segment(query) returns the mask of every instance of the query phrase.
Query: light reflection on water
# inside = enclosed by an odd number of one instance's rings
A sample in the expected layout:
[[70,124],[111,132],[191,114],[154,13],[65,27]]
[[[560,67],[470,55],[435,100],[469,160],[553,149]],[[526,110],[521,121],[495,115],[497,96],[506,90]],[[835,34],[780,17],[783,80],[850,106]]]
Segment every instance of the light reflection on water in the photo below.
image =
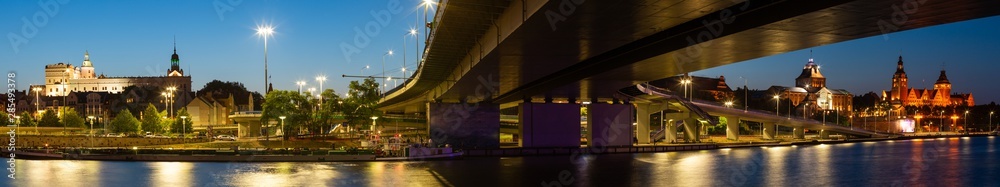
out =
[[[0,181],[0,186],[113,186],[537,186],[543,184],[561,183],[560,179],[567,179],[565,185],[612,186],[887,186],[897,185],[957,186],[980,186],[1000,183],[996,147],[997,137],[962,138],[866,143],[859,143],[756,148],[741,148],[701,151],[634,154],[583,155],[578,157],[562,156],[544,156],[501,158],[470,158],[454,161],[368,162],[293,163],[129,162],[77,161],[55,160],[17,160],[17,179]],[[567,171],[569,175],[561,176],[561,171]]]

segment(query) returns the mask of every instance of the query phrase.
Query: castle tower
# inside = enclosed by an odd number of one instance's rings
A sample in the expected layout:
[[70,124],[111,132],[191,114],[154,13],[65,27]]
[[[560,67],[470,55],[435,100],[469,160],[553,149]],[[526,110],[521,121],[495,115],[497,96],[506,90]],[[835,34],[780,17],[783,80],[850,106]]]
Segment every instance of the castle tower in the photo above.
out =
[[932,101],[933,105],[946,106],[950,103],[951,85],[947,78],[945,70],[941,70],[940,74],[938,79],[934,85],[935,94]]
[[82,79],[92,79],[96,78],[96,76],[93,65],[89,58],[89,51],[86,51],[84,56],[84,60],[82,63],[82,67],[80,67],[80,73],[79,78]]
[[899,59],[897,63],[897,69],[892,79],[892,83],[890,101],[897,101],[906,106],[907,100],[908,92],[908,81],[904,69],[903,65],[902,56],[899,56]]

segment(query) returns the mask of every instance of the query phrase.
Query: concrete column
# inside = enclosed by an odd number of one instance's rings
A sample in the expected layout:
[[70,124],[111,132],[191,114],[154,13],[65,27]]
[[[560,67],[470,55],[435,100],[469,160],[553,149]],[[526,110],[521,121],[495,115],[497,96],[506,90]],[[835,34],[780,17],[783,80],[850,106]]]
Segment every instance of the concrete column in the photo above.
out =
[[650,115],[655,112],[650,110],[652,104],[642,103],[635,103],[636,113],[636,123],[637,123],[635,132],[636,132],[635,136],[639,144],[650,144],[650,134],[649,130],[650,120]]
[[795,127],[793,131],[793,138],[796,139],[804,139],[804,128],[802,127]]
[[762,138],[770,140],[771,139],[775,139],[776,132],[777,128],[777,125],[773,123],[763,123],[763,127]]
[[829,131],[824,130],[820,130],[819,135],[819,139],[829,139]]
[[681,122],[681,120],[677,119],[669,119],[671,120],[667,120],[667,124],[665,126],[666,131],[665,132],[664,138],[664,142],[671,143],[675,142],[677,139],[677,127],[676,123]]
[[725,116],[727,123],[726,125],[727,127],[726,131],[727,139],[735,141],[739,139],[739,128],[740,120],[738,117],[730,116]]
[[698,139],[700,122],[695,118],[692,117],[688,117],[690,118],[684,119],[684,131],[685,129],[684,135],[685,135],[684,139],[689,142],[696,142],[700,139]]
[[519,116],[521,140],[518,144],[522,147],[579,147],[581,135],[580,110],[580,105],[573,103],[521,103],[519,106]]
[[427,117],[428,129],[431,140],[434,145],[442,145],[447,144],[453,147],[464,149],[494,149],[499,148],[499,105],[490,103],[427,103]]
[[632,105],[597,103],[593,103],[588,106],[588,115],[587,119],[588,125],[588,129],[587,138],[589,147],[610,146],[628,146],[632,144],[634,134],[632,128],[631,121],[632,115]]

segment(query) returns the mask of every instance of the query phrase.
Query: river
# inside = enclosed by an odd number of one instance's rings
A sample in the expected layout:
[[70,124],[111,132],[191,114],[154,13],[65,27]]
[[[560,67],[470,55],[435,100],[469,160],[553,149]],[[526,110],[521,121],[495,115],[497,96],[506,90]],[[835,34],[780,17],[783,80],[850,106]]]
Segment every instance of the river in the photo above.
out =
[[16,179],[6,178],[0,185],[7,186],[238,186],[916,186],[995,186],[1000,183],[1000,157],[997,153],[998,137],[966,137],[797,146],[761,147],[661,153],[544,156],[489,158],[478,157],[447,161],[365,162],[293,163],[130,162],[51,160],[15,160]]

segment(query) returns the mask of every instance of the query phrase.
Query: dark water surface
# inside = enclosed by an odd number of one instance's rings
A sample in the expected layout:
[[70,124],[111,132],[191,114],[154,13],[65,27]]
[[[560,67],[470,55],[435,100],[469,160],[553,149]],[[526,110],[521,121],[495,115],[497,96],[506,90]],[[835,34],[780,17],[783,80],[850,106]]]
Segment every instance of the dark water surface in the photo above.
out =
[[114,162],[108,161],[16,160],[16,180],[4,178],[0,186],[50,186],[57,187],[80,186],[560,186],[862,186],[1000,186],[1000,156],[997,152],[999,137],[976,137],[972,138],[948,138],[784,147],[743,148],[685,152],[496,158],[470,158],[452,161],[368,162],[310,163],[202,163],[178,162]]

